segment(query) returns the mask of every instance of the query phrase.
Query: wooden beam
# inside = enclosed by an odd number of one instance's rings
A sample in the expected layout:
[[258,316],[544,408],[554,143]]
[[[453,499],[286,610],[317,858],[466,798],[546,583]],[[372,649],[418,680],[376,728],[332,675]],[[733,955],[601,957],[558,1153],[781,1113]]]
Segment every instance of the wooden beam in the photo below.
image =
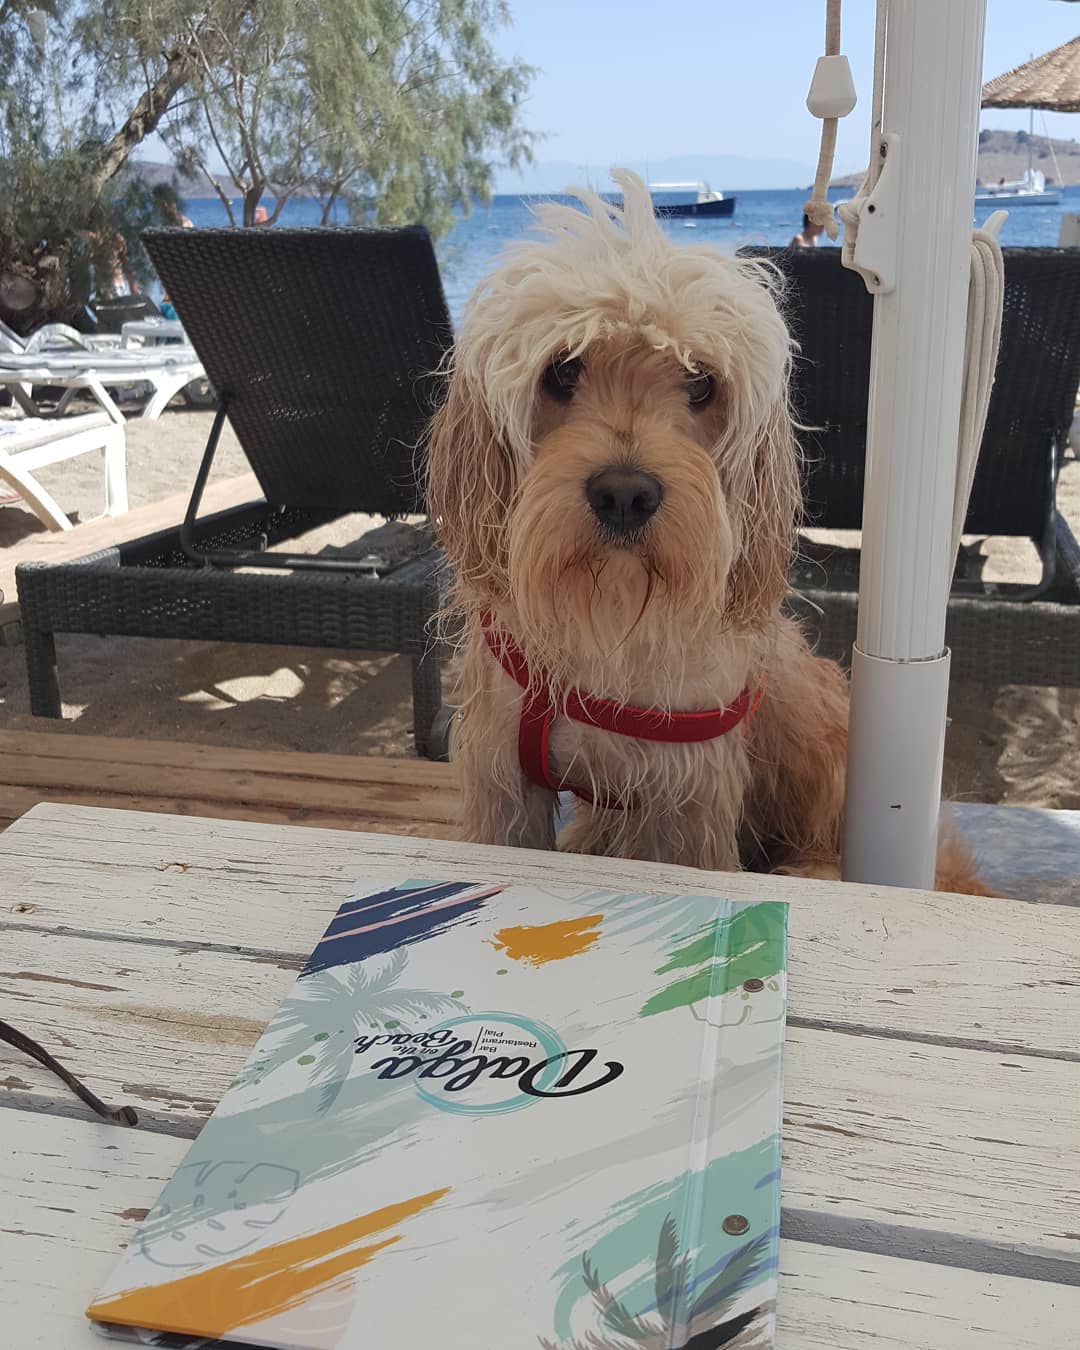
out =
[[448,765],[415,760],[278,751],[255,751],[177,742],[142,741],[65,733],[0,733],[0,822],[11,822],[42,801],[221,819],[234,819],[446,838],[456,835],[459,813],[455,771]]

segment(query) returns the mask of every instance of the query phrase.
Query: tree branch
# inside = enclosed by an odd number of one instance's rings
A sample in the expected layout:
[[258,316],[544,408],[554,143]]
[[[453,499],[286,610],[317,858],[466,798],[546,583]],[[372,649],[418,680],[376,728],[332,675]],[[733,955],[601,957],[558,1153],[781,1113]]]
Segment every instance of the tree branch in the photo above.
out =
[[132,150],[155,130],[174,97],[197,73],[199,62],[194,46],[186,43],[177,47],[165,57],[165,69],[159,78],[149,85],[121,126],[100,149],[88,177],[91,203],[97,199],[105,185],[123,166]]
[[231,226],[236,228],[236,221],[230,200],[223,190],[216,176],[211,173],[200,157],[194,156],[200,170],[214,190],[219,199],[224,206]]

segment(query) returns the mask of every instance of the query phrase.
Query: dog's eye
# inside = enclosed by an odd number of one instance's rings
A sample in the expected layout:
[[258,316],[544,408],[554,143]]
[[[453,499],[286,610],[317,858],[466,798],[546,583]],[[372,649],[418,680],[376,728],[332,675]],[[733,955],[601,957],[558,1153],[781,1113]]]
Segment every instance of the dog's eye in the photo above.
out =
[[702,372],[692,375],[688,375],[687,382],[687,396],[689,404],[693,407],[702,407],[710,402],[715,392],[715,380],[710,374]]
[[582,361],[578,358],[568,358],[553,361],[546,369],[542,381],[545,392],[551,397],[562,402],[569,402],[573,396],[582,371]]

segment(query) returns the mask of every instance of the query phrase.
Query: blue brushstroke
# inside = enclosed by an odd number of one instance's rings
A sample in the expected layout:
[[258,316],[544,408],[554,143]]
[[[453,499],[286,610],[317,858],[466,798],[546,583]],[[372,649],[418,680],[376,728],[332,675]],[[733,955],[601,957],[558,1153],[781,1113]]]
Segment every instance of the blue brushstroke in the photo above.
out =
[[[414,889],[397,888],[349,902],[339,910],[303,969],[300,978],[326,970],[357,962],[439,935],[466,917],[483,909],[485,899],[470,899],[434,910],[433,906],[453,897],[476,889],[476,883],[458,883],[430,887],[419,897]],[[370,923],[386,923],[381,927],[351,934],[350,929],[364,927]]]

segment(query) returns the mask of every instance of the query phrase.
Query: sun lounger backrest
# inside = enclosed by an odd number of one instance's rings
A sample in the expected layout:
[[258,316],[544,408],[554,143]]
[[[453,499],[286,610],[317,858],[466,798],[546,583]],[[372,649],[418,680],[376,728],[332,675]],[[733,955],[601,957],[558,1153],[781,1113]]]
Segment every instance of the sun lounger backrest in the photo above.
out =
[[22,338],[4,322],[0,319],[0,352],[12,354],[21,354],[25,349],[25,344]]
[[[1080,376],[1080,250],[1049,248],[1004,249],[1006,286],[999,363],[967,519],[968,533],[1041,537],[1053,499],[1051,474],[1056,447],[1064,445]],[[795,415],[808,429],[799,436],[805,453],[804,484],[808,523],[839,529],[861,527],[873,302],[859,275],[841,266],[839,249],[753,249],[742,250],[743,255],[767,259],[780,268],[787,282],[784,311],[800,349],[793,376]]]
[[968,531],[973,534],[1005,533],[1000,522],[1036,535],[1054,498],[1051,474],[1066,444],[1080,379],[1080,250],[1051,248],[1012,248],[1004,250],[1006,287],[999,359],[967,520]]
[[149,231],[144,237],[149,254],[215,389],[228,396],[228,416],[268,500],[275,504],[399,515],[422,508],[415,453],[441,384],[434,375],[451,341],[451,328],[430,237],[418,226],[391,231],[260,228]]

